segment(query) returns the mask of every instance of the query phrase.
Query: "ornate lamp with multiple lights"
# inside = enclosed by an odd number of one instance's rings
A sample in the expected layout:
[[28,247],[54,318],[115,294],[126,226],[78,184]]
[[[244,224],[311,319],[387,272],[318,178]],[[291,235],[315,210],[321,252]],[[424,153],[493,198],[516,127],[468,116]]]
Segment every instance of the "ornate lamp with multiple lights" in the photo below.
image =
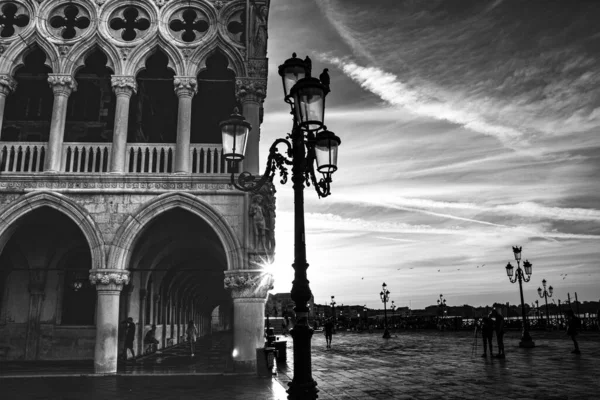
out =
[[[279,73],[282,78],[285,102],[290,105],[293,118],[292,131],[284,138],[277,139],[270,147],[265,173],[259,178],[248,172],[241,172],[236,180],[235,173],[236,168],[231,168],[231,181],[233,186],[240,190],[248,192],[257,191],[267,182],[271,182],[278,169],[282,184],[286,183],[288,178],[288,169],[291,165],[294,196],[295,237],[295,254],[293,266],[295,273],[291,294],[295,307],[297,322],[291,332],[294,343],[294,376],[288,391],[288,399],[316,399],[318,391],[311,370],[311,339],[313,332],[308,323],[308,303],[312,295],[306,273],[308,265],[306,257],[304,210],[304,187],[312,185],[320,198],[331,194],[330,189],[333,174],[337,169],[338,147],[341,139],[324,126],[325,99],[329,91],[329,76],[326,70],[320,75],[320,79],[311,77],[312,64],[309,59],[301,60],[294,55],[279,67]],[[220,123],[223,139],[223,151],[225,159],[234,166],[243,160],[247,141],[252,126],[235,110],[229,119]],[[281,144],[285,149],[282,155],[278,148]],[[314,165],[322,177],[317,179]]]
[[540,298],[544,298],[545,299],[545,303],[546,313],[547,324],[549,324],[550,320],[549,318],[548,297],[552,297],[553,293],[553,287],[549,286],[547,290],[546,287],[547,282],[544,278],[542,281],[543,287],[543,291],[541,287],[538,287],[537,291]]
[[380,298],[384,305],[384,331],[383,338],[390,338],[390,334],[388,329],[387,316],[387,307],[386,305],[389,300],[390,291],[387,290],[387,286],[385,282],[382,285],[382,290],[380,293]]
[[522,281],[529,282],[531,278],[532,270],[532,264],[527,260],[523,262],[524,272],[520,265],[522,247],[514,246],[513,249],[514,256],[518,266],[515,272],[513,267],[510,262],[507,264],[506,269],[507,274],[511,283],[514,283],[518,281],[519,285],[522,311],[522,321],[523,327],[521,340],[518,346],[527,348],[536,347],[529,333],[528,324],[526,319],[526,315],[524,299],[522,285]]

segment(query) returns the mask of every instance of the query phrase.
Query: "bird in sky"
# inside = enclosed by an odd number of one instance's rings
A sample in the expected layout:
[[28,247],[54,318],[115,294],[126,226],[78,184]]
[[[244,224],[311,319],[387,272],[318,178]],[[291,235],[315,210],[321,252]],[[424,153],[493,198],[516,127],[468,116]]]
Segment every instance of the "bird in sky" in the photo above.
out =
[[438,271],[439,272],[440,272],[439,268]]
[[364,277],[360,278],[364,280]]

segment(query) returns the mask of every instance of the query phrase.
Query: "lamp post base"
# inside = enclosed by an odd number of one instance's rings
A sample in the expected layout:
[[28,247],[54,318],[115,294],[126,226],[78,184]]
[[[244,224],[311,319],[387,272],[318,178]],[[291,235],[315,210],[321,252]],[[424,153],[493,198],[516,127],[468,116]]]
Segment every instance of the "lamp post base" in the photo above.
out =
[[388,329],[386,328],[385,328],[383,336],[384,339],[389,339],[391,336]]
[[519,343],[519,347],[526,348],[531,348],[535,347],[535,343],[534,342],[530,337],[529,340],[521,339],[521,341]]
[[521,339],[519,343],[519,347],[526,348],[531,348],[535,347],[535,344],[530,335],[528,331],[523,331]]

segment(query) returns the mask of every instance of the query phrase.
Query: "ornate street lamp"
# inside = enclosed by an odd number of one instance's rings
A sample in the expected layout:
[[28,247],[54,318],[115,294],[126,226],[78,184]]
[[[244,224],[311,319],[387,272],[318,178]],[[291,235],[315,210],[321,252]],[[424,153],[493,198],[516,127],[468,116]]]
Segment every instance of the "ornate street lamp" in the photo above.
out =
[[335,325],[335,305],[337,304],[334,299],[334,296],[331,296],[331,303],[330,301],[331,311],[332,312],[334,327]]
[[446,300],[443,296],[443,294],[440,294],[439,299],[437,299],[437,303],[440,311],[441,319],[442,317],[442,323],[444,320],[444,313],[446,305]]
[[396,306],[394,301],[392,301],[391,304],[390,308],[392,312],[392,326],[394,326],[394,321]]
[[542,281],[543,289],[543,291],[541,287],[538,287],[537,291],[540,298],[545,298],[546,318],[549,324],[550,319],[549,318],[548,297],[552,297],[553,293],[553,287],[551,286],[548,287],[548,291],[546,288],[546,284],[547,282],[544,278]]
[[514,268],[509,262],[506,267],[506,271],[510,282],[514,283],[518,281],[519,285],[522,311],[522,321],[523,327],[521,340],[518,346],[527,348],[536,347],[529,333],[528,326],[525,314],[525,306],[522,285],[522,281],[529,282],[531,278],[532,270],[532,264],[526,260],[523,264],[524,272],[520,265],[522,247],[513,246],[513,251],[517,265],[516,274]]
[[[240,190],[248,192],[257,191],[267,182],[272,182],[275,172],[279,170],[282,185],[287,182],[289,165],[291,168],[294,193],[295,243],[295,250],[293,267],[295,272],[291,293],[297,322],[291,332],[294,344],[294,376],[287,392],[289,399],[316,399],[318,391],[316,381],[312,378],[311,363],[311,338],[314,332],[308,323],[308,303],[312,295],[307,277],[308,264],[306,256],[304,209],[304,187],[312,184],[319,197],[325,197],[331,194],[330,187],[332,174],[337,170],[337,153],[341,140],[324,126],[325,99],[329,91],[329,76],[325,70],[321,76],[321,80],[311,77],[312,66],[310,60],[300,60],[295,53],[279,67],[279,73],[282,78],[285,102],[290,104],[293,117],[292,132],[285,138],[279,138],[271,145],[265,172],[261,177],[256,177],[248,172],[243,172],[235,179],[235,168],[231,168],[231,181],[233,186]],[[235,110],[231,118],[220,123],[223,139],[223,151],[225,159],[234,166],[243,159],[247,140],[251,125]],[[317,181],[314,164],[323,177]],[[286,148],[283,154],[278,151],[279,144]]]
[[380,293],[380,298],[384,305],[384,331],[383,338],[390,338],[390,334],[388,330],[387,318],[387,314],[386,303],[388,302],[390,293],[387,289],[387,286],[385,282],[382,285],[382,290]]

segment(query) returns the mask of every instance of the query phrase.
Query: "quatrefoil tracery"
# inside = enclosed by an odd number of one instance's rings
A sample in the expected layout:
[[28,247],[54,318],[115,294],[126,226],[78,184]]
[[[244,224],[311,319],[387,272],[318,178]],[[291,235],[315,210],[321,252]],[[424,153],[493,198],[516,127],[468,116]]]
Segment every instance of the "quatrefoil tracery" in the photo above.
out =
[[177,32],[184,31],[181,35],[182,40],[188,43],[193,42],[197,37],[196,32],[203,33],[209,29],[209,25],[206,20],[198,18],[198,15],[194,9],[188,8],[182,14],[183,21],[180,19],[174,19],[170,22],[169,26],[172,31]]
[[0,37],[5,38],[13,36],[17,30],[15,27],[19,28],[23,28],[28,25],[30,20],[29,16],[25,14],[21,14],[17,15],[19,10],[17,6],[13,3],[7,3],[2,6],[0,16],[0,29],[1,27]]
[[125,41],[133,41],[138,35],[138,31],[144,31],[150,29],[150,21],[146,18],[139,16],[139,11],[134,7],[128,7],[123,12],[123,18],[119,17],[113,18],[110,22],[110,28],[115,31],[121,31],[121,38]]
[[227,25],[227,29],[229,33],[233,39],[244,44],[245,40],[246,20],[244,12],[239,12],[234,15],[234,17]]
[[78,34],[78,30],[82,31],[86,29],[90,26],[90,19],[84,15],[80,16],[80,11],[78,7],[74,5],[68,5],[64,10],[64,16],[56,15],[50,18],[50,26],[55,29],[61,29],[60,36],[64,39],[73,39]]

